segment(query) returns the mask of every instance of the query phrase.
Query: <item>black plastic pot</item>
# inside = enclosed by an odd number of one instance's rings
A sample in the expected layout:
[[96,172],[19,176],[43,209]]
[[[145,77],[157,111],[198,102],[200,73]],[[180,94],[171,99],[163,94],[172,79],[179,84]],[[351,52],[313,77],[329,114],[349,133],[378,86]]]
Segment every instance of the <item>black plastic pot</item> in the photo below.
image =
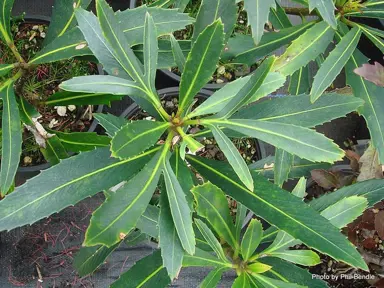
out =
[[[44,163],[39,165],[26,167],[20,167],[18,168],[16,177],[22,182],[24,180],[35,176],[40,173],[40,171],[44,170],[52,166],[48,163]],[[50,21],[50,17],[46,16],[38,15],[30,15],[24,17],[24,22],[34,24],[42,24],[49,25]],[[94,132],[98,124],[98,122],[94,120],[88,130],[88,132]],[[101,65],[98,65],[98,74],[103,75],[104,73],[102,68]],[[99,105],[96,110],[97,113],[101,113],[103,110],[103,105]]]

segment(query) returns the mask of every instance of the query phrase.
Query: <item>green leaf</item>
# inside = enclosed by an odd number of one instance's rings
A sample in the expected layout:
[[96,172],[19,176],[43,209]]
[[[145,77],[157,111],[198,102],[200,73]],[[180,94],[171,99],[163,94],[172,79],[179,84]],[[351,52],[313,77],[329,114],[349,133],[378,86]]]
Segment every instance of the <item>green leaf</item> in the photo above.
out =
[[14,68],[14,64],[0,64],[0,76],[2,76],[7,75],[9,71],[10,71]]
[[294,125],[281,123],[256,120],[236,119],[222,120],[210,119],[208,120],[201,120],[202,126],[206,123],[210,123],[236,131],[250,137],[264,141],[295,155],[313,161],[320,161],[332,163],[341,159],[345,153],[334,143],[323,135],[316,132],[310,129]]
[[264,32],[264,25],[268,22],[269,14],[271,8],[276,8],[276,4],[275,0],[268,0],[264,1],[256,0],[244,0],[244,8],[247,12],[248,22],[252,29],[252,35],[256,44],[259,43]]
[[371,41],[380,49],[383,54],[384,52],[384,40],[382,39],[384,36],[384,32],[381,30],[376,29],[365,25],[362,25],[356,24]]
[[166,270],[162,264],[162,260],[160,251],[155,251],[154,253],[142,259],[135,263],[133,267],[123,274],[122,274],[118,280],[111,284],[110,288],[126,288],[149,287],[155,287],[164,288],[168,286],[171,282]]
[[146,86],[150,88],[154,94],[156,91],[155,82],[156,76],[158,57],[158,47],[156,27],[152,17],[148,12],[145,17],[144,32],[144,75]]
[[353,221],[364,212],[367,207],[368,203],[366,198],[359,196],[351,196],[346,198],[345,198],[330,206],[321,212],[321,215],[327,219],[335,226],[339,228],[342,228]]
[[158,238],[159,236],[158,222],[160,210],[158,207],[152,205],[148,205],[145,211],[141,216],[138,221],[136,225],[136,227],[146,234],[153,238]]
[[88,151],[92,150],[96,147],[104,147],[109,146],[110,142],[110,138],[106,136],[99,135],[93,132],[75,132],[67,133],[56,131],[50,130],[49,132],[56,134],[67,151],[75,152]]
[[158,148],[148,151],[142,154],[127,160],[119,161],[110,157],[110,152],[108,148],[101,148],[93,151],[85,152],[62,161],[57,165],[47,170],[42,171],[39,175],[25,183],[25,184],[15,189],[15,191],[0,202],[0,230],[8,230],[28,224],[31,224],[58,211],[68,206],[73,205],[85,198],[93,195],[105,189],[107,189],[129,178],[140,170],[148,161],[148,157],[158,150]]
[[[328,286],[324,281],[317,279],[313,279],[312,275],[305,269],[303,269],[291,263],[285,261],[278,258],[270,257],[265,257],[259,260],[262,262],[273,267],[263,275],[286,282],[290,282],[305,286],[305,287],[318,288],[327,288]],[[280,287],[285,287],[284,285]]]
[[165,156],[167,150],[163,148],[148,162],[141,171],[132,178],[122,187],[109,197],[106,200],[93,214],[85,236],[84,245],[87,246],[103,245],[110,247],[122,240],[135,226],[140,217],[144,212],[157,186],[161,172],[161,164]]
[[204,251],[198,248],[197,247],[194,255],[185,254],[183,260],[183,267],[221,267],[232,268],[232,264],[228,263],[229,262],[224,262],[211,254],[211,253]]
[[196,242],[194,233],[192,225],[192,214],[185,197],[185,193],[182,188],[169,162],[170,161],[165,161],[163,169],[163,173],[166,186],[169,203],[170,208],[174,224],[178,235],[182,245],[188,254],[194,254]]
[[272,267],[268,265],[258,262],[254,263],[253,263],[249,265],[248,264],[248,268],[254,273],[260,274],[261,273],[265,273],[265,272],[270,270]]
[[206,277],[200,284],[198,287],[199,288],[209,288],[216,287],[219,282],[220,282],[222,275],[227,269],[228,268],[220,267],[211,271]]
[[284,183],[288,178],[291,167],[293,163],[293,155],[283,150],[278,148],[275,153],[274,174],[274,183],[279,186],[282,187]]
[[218,241],[213,233],[206,224],[199,219],[195,219],[195,221],[196,225],[206,241],[212,249],[216,254],[218,258],[219,258],[224,262],[229,262],[227,259],[223,249],[219,241]]
[[229,117],[243,106],[247,104],[252,99],[254,94],[258,91],[271,69],[273,64],[276,61],[274,56],[263,61],[259,68],[254,72],[250,78],[246,83],[236,94],[229,102],[214,118],[227,118]]
[[3,0],[1,4],[0,15],[0,36],[3,41],[10,43],[12,40],[11,25],[10,21],[12,8],[13,8],[14,0]]
[[208,182],[202,185],[197,186],[192,189],[194,195],[197,203],[196,208],[198,215],[204,217],[215,230],[217,234],[235,249],[239,247],[239,245],[236,239],[235,228],[228,206],[228,202],[223,192],[219,188]]
[[259,245],[261,241],[263,233],[263,229],[261,224],[259,220],[253,219],[250,222],[244,235],[241,244],[241,250],[242,256],[245,261],[249,259],[255,251],[256,249]]
[[47,45],[34,56],[29,63],[32,64],[41,64],[54,62],[62,60],[66,60],[78,56],[91,55],[92,53],[88,47],[87,43],[84,39],[82,32],[80,31],[78,27],[75,27],[70,30],[66,31],[64,34]]
[[[304,24],[303,24],[292,27],[284,28],[276,32],[270,32],[263,35],[261,39],[259,44],[255,45],[255,44],[251,38],[250,40],[250,36],[244,36],[244,39],[241,41],[235,37],[230,39],[228,45],[229,51],[226,53],[233,53],[232,57],[234,58],[233,62],[238,63],[243,63],[248,65],[252,65],[256,59],[263,57],[271,53],[277,49],[285,45],[289,44],[298,37],[314,25],[314,22],[309,22]],[[237,46],[234,45],[239,45],[239,48],[234,51],[230,51]],[[244,49],[244,44],[245,46],[248,42],[250,44],[246,46],[249,49]]]
[[118,132],[121,128],[129,123],[126,119],[122,117],[118,117],[111,114],[107,114],[97,113],[95,114],[93,114],[93,115],[99,123],[106,131],[109,136],[112,137]]
[[145,120],[140,120],[129,123],[116,132],[112,140],[111,145],[112,156],[118,158],[123,159],[129,158],[140,153],[145,150],[157,143],[160,137],[165,131],[170,124],[166,122],[157,122]]
[[[163,265],[167,268],[168,274],[171,279],[177,278],[181,268],[183,259],[184,251],[183,247],[178,236],[176,228],[174,224],[168,198],[167,193],[165,189],[161,189],[160,203],[159,228],[159,244],[163,261]],[[160,185],[164,188],[164,185]]]
[[291,44],[283,55],[278,58],[274,66],[274,70],[283,74],[284,75],[291,75],[297,70],[306,65],[320,54],[324,52],[333,39],[334,34],[334,30],[326,22],[322,21],[322,22],[316,24],[295,40]]
[[[193,112],[188,115],[188,118],[192,118],[198,116],[217,113],[220,111],[236,96],[240,89],[242,89],[250,80],[251,76],[246,76],[238,79],[225,85],[224,87],[217,91],[206,100],[205,100],[203,104],[199,105]],[[268,74],[263,83],[257,91],[248,102],[253,102],[275,91],[279,88],[283,86],[285,81],[285,77],[280,74],[281,73],[272,72]]]
[[200,6],[194,25],[192,40],[192,42],[195,42],[197,38],[205,29],[208,26],[220,18],[223,22],[224,27],[225,39],[228,39],[231,35],[236,22],[237,14],[237,6],[233,0],[219,0],[217,1],[203,0]]
[[81,247],[79,252],[75,254],[73,265],[80,277],[83,277],[87,275],[92,274],[98,267],[102,265],[110,254],[118,247],[120,243],[119,243],[109,248],[105,246]]
[[179,8],[179,11],[182,12],[186,9],[187,6],[190,1],[191,0],[175,0],[174,8],[175,6],[175,8]]
[[305,197],[306,193],[306,189],[307,181],[305,177],[303,177],[305,176],[301,177],[296,185],[292,191],[292,195],[299,197],[301,199],[303,199]]
[[48,100],[44,102],[45,105],[54,106],[80,105],[100,105],[102,104],[110,106],[111,102],[121,100],[125,95],[102,94],[90,93],[68,92],[64,91],[54,93],[50,96]]
[[181,13],[174,9],[167,9],[152,7],[141,6],[134,9],[128,9],[116,12],[115,14],[126,37],[130,45],[134,45],[143,43],[144,31],[144,21],[146,13],[149,13],[153,18],[156,28],[158,36],[166,35],[178,30],[184,29],[188,25],[193,23],[194,19],[185,14]]
[[251,287],[250,284],[248,277],[246,273],[242,273],[236,278],[231,287],[234,288],[242,288]]
[[[22,149],[21,145],[22,143],[22,134],[21,123],[18,105],[17,103],[12,80],[8,80],[0,89],[0,96],[2,100],[2,122],[1,126],[2,132],[2,151],[1,160],[0,183],[0,195],[5,196],[13,184],[14,180],[19,164],[20,157]],[[9,1],[4,1],[3,8],[6,9],[9,4]],[[0,202],[3,203],[4,199]]]
[[69,157],[69,156],[65,148],[60,140],[57,136],[54,136],[47,139],[46,140],[46,147],[44,148],[40,148],[41,151],[44,156],[44,157],[51,165],[55,165],[59,163],[61,159],[65,159]]
[[285,251],[273,252],[268,255],[275,257],[280,258],[293,263],[305,266],[314,266],[320,263],[321,263],[320,258],[316,253],[310,250],[283,250]]
[[48,31],[44,40],[44,44],[49,44],[54,40],[61,37],[69,30],[76,26],[75,9],[79,7],[86,9],[90,5],[91,0],[55,0],[53,7],[52,16]]
[[346,70],[347,84],[351,86],[354,94],[355,95],[365,101],[365,104],[358,109],[358,112],[365,118],[371,135],[372,143],[379,153],[379,159],[380,163],[384,163],[384,133],[382,129],[384,122],[384,114],[382,113],[384,106],[383,98],[381,96],[384,92],[384,87],[380,87],[364,79],[353,72],[354,69],[361,67],[363,63],[368,63],[368,60],[360,51],[356,50],[350,59],[346,66]]
[[125,243],[127,247],[131,247],[136,246],[142,242],[148,240],[148,236],[144,233],[143,233],[139,230],[132,230],[124,239],[124,243]]
[[335,14],[336,7],[335,6],[332,0],[308,0],[309,6],[309,11],[311,11],[315,9],[317,9],[324,20],[331,26],[335,29],[336,29],[337,25]]
[[293,74],[290,78],[289,86],[288,88],[289,94],[294,95],[298,95],[309,92],[310,86],[311,86],[309,76],[310,78],[309,71],[309,67],[308,65],[301,68],[295,72]]
[[[325,254],[330,255],[336,259],[367,270],[367,267],[360,255],[353,246],[338,230],[326,220],[298,198],[272,184],[266,179],[254,173],[255,190],[251,192],[240,184],[239,180],[235,174],[231,171],[231,167],[225,163],[194,157],[187,155],[187,160],[205,179],[222,188],[224,192],[237,201],[245,203],[250,210],[275,226],[300,240],[307,245]],[[281,203],[284,203],[284,210],[282,210]]]
[[[75,77],[60,84],[60,88],[67,91],[74,92],[92,93],[101,94],[109,94],[126,96],[127,95],[133,95],[137,96],[139,95],[143,95],[142,90],[135,82],[117,77],[106,75],[91,75],[87,76]],[[94,95],[98,97],[100,95]]]
[[375,204],[384,199],[384,180],[380,179],[375,179],[366,181],[362,182],[359,182],[349,186],[346,186],[332,193],[327,194],[316,199],[314,199],[308,204],[317,211],[321,211],[334,204],[347,197],[354,196],[361,196],[365,197],[368,201],[368,207],[371,207]]
[[381,8],[376,9],[370,8],[363,8],[358,11],[349,12],[344,14],[346,16],[358,17],[369,18],[373,18],[384,19],[384,9],[379,9]]
[[365,103],[359,98],[346,95],[342,95],[334,93],[325,94],[313,104],[311,103],[309,95],[304,95],[288,97],[273,98],[268,101],[264,101],[244,108],[234,115],[232,118],[241,119],[252,119],[271,122],[282,123],[306,127],[314,127],[328,121],[342,117],[358,108]]
[[182,73],[183,73],[185,66],[186,60],[182,49],[179,43],[171,33],[170,38],[172,50],[173,55],[177,66],[179,71]]
[[355,27],[342,38],[340,42],[336,45],[335,49],[331,52],[322,65],[314,78],[314,80],[311,91],[311,101],[314,102],[319,98],[326,89],[330,86],[346,64],[349,59],[356,48],[358,43],[360,39],[361,31],[359,28]]
[[231,140],[219,129],[215,126],[209,126],[217,143],[219,147],[226,157],[228,161],[231,165],[233,169],[240,179],[248,189],[253,190],[253,180],[249,170],[246,163],[244,159]]
[[272,24],[274,28],[281,29],[285,28],[292,27],[292,24],[288,17],[288,16],[285,12],[285,11],[280,5],[277,1],[276,3],[276,7],[275,9],[273,8],[270,9],[269,20]]
[[[250,278],[250,282],[254,284],[255,285],[259,285],[265,288],[278,288],[282,287],[287,288],[304,288],[307,286],[302,286],[295,284],[291,283],[287,283],[283,281],[278,280],[263,276],[264,275],[256,274],[252,274],[252,277],[248,277]],[[255,282],[251,281],[254,280]],[[260,287],[258,286],[257,286],[255,287]],[[253,280],[252,278],[253,276]]]
[[190,104],[193,100],[193,98],[206,84],[211,78],[216,68],[216,65],[219,59],[224,43],[223,25],[220,19],[209,26],[199,35],[190,52],[188,55],[184,71],[181,78],[179,100],[179,111],[184,111]]
[[18,103],[20,116],[21,121],[26,124],[33,127],[35,126],[35,122],[34,122],[33,118],[38,118],[42,115],[36,110],[36,108],[32,105],[23,97],[20,97],[16,99]]
[[[290,172],[287,179],[292,179],[299,178],[303,176],[307,177],[311,175],[310,172],[315,169],[323,169],[328,170],[332,165],[328,163],[316,163],[294,156],[293,164],[292,164]],[[266,158],[256,162],[249,165],[250,170],[252,170],[269,179],[272,180],[274,179],[274,168],[271,164],[275,162],[275,157],[269,156]]]
[[244,205],[240,203],[235,203],[237,204],[236,217],[235,225],[236,239],[239,242],[241,234],[241,231],[243,227],[244,220],[246,216],[247,209]]

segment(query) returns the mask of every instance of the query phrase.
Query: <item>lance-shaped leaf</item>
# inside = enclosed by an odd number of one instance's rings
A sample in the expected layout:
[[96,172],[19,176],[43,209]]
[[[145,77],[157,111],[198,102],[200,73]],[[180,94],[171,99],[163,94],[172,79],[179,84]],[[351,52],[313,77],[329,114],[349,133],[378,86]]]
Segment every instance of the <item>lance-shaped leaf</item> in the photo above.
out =
[[262,238],[263,233],[263,229],[261,224],[260,221],[256,220],[257,219],[252,219],[248,226],[241,243],[241,250],[242,256],[245,261],[249,259],[255,251],[256,249],[259,245]]
[[184,252],[184,250],[177,233],[173,220],[168,198],[167,194],[164,183],[161,187],[160,205],[159,226],[159,245],[161,252],[164,267],[166,267],[168,274],[171,279],[177,278],[181,268]]
[[[188,118],[192,118],[198,116],[217,113],[223,109],[237,94],[245,85],[250,79],[250,76],[245,76],[247,77],[240,78],[226,85],[211,96],[202,104],[197,107],[193,112],[188,115]],[[263,83],[249,101],[249,103],[256,101],[261,98],[275,91],[279,88],[283,86],[286,79],[280,73],[270,72],[266,77]]]
[[31,224],[55,212],[57,212],[68,206],[73,205],[85,198],[93,195],[101,191],[109,188],[129,178],[142,168],[149,161],[149,157],[160,148],[153,149],[124,161],[119,161],[110,157],[110,152],[108,148],[101,148],[95,150],[83,153],[61,161],[58,165],[42,172],[37,176],[23,185],[16,188],[14,192],[0,202],[0,230],[8,230],[28,224]]
[[292,195],[299,197],[301,199],[303,199],[305,197],[306,193],[306,189],[307,181],[305,177],[303,177],[305,176],[301,177],[296,185],[292,191]]
[[134,9],[127,9],[124,11],[119,11],[115,13],[118,20],[130,45],[134,45],[143,43],[144,27],[144,21],[146,13],[149,13],[153,18],[156,28],[158,36],[166,35],[175,31],[183,29],[188,25],[193,23],[194,19],[190,17],[186,14],[180,13],[176,10],[172,9],[164,9],[156,7],[151,7],[141,6]]
[[342,38],[340,42],[336,45],[335,49],[331,52],[322,65],[314,78],[314,80],[311,91],[311,101],[314,102],[318,99],[327,88],[332,84],[334,80],[341,71],[349,59],[356,48],[360,38],[361,32],[359,28],[355,27]]
[[252,99],[254,94],[258,91],[270,71],[275,60],[275,57],[271,57],[266,59],[246,83],[229,102],[214,118],[225,118],[229,117],[236,112],[243,106],[247,104]]
[[227,262],[224,262],[220,259],[214,256],[210,253],[202,250],[198,248],[197,247],[194,255],[185,254],[183,260],[183,267],[223,267],[232,268],[232,264]]
[[240,288],[251,287],[247,273],[244,272],[238,276],[233,283],[231,287],[234,288]]
[[120,243],[119,243],[109,248],[105,246],[81,247],[79,252],[75,256],[74,260],[73,265],[80,277],[84,277],[85,276],[93,273],[98,267],[102,265],[110,254],[118,247]]
[[342,150],[332,141],[324,136],[310,129],[294,125],[281,123],[256,120],[236,119],[222,120],[210,119],[208,120],[202,120],[201,123],[210,123],[236,131],[250,137],[256,138],[271,144],[288,152],[311,161],[320,162],[320,161],[332,163],[332,162],[340,160],[344,154]]
[[358,17],[369,18],[373,18],[384,19],[384,9],[382,8],[372,9],[374,8],[361,8],[363,9],[359,9],[359,11],[354,11],[346,13],[344,14],[347,16]]
[[235,249],[239,247],[239,245],[236,239],[235,228],[232,218],[231,218],[228,206],[228,202],[222,190],[212,184],[208,182],[202,185],[194,187],[192,191],[195,197],[197,203],[196,210],[198,214],[206,219],[209,223],[215,230],[217,234]]
[[54,40],[47,45],[34,56],[29,63],[34,64],[40,64],[53,62],[63,60],[69,59],[73,57],[78,56],[91,55],[92,53],[88,47],[87,42],[86,42],[82,33],[77,26],[66,32],[60,37]]
[[223,267],[219,267],[211,271],[206,277],[200,284],[198,287],[201,288],[207,288],[216,287],[219,282],[220,282],[222,275],[228,268]]
[[172,51],[176,65],[181,73],[183,73],[185,66],[186,61],[185,56],[181,47],[179,43],[173,35],[172,33],[170,36]]
[[[1,169],[0,174],[0,195],[4,196],[6,194],[13,184],[14,180],[19,164],[22,147],[21,148],[22,140],[22,136],[21,123],[18,105],[16,99],[13,86],[13,81],[9,80],[0,89],[0,96],[2,100],[2,141]],[[5,1],[6,4],[8,1]]]
[[174,6],[176,9],[177,7],[179,11],[182,12],[186,9],[187,6],[190,1],[191,0],[175,0]]
[[256,274],[264,273],[272,268],[271,266],[258,262],[256,262],[249,265],[248,266],[249,270],[253,273],[258,273]]
[[120,100],[124,95],[103,94],[95,93],[88,93],[74,92],[60,91],[62,92],[57,92],[52,95],[48,100],[44,102],[45,105],[54,106],[80,105],[100,105],[102,104],[110,106],[111,102]]
[[[270,32],[263,35],[260,42],[256,45],[254,44],[253,39],[248,39],[251,37],[244,37],[243,41],[239,41],[236,37],[230,39],[228,45],[229,53],[233,54],[233,62],[238,63],[242,63],[250,65],[254,63],[256,59],[263,57],[271,53],[277,49],[285,45],[289,44],[295,39],[302,34],[308,29],[314,25],[314,22],[309,22],[307,23],[283,29],[276,32]],[[244,45],[248,47],[247,42],[250,48],[244,50]],[[235,51],[231,51],[232,48]],[[234,48],[238,46],[238,48]]]
[[200,6],[194,25],[192,40],[194,43],[200,34],[206,27],[214,22],[220,18],[223,21],[225,37],[227,39],[231,36],[234,26],[236,22],[237,14],[237,7],[235,1],[231,0],[219,0],[217,1],[203,0]]
[[129,123],[116,132],[112,140],[111,145],[112,156],[119,158],[129,158],[140,153],[150,147],[154,145],[170,124],[166,122],[157,122],[144,120]]
[[152,17],[148,12],[145,17],[144,38],[144,81],[147,87],[149,87],[154,93],[156,92],[155,81],[157,68],[158,56],[158,47],[156,27]]
[[59,163],[61,159],[65,159],[69,157],[67,151],[60,140],[57,136],[54,136],[47,139],[46,138],[45,144],[45,148],[40,148],[40,150],[44,156],[44,157],[51,165],[55,165]]
[[13,6],[14,0],[3,0],[1,4],[0,15],[0,32],[1,40],[2,38],[5,42],[9,43],[12,41],[11,26],[11,21],[10,23],[11,17],[11,11]]
[[189,106],[195,96],[206,84],[211,78],[216,68],[216,65],[219,59],[224,43],[223,25],[220,19],[209,26],[199,35],[190,52],[188,55],[184,72],[181,78],[179,101],[179,111],[182,112]]
[[149,236],[157,239],[159,236],[158,222],[160,210],[158,207],[152,205],[148,205],[147,209],[145,211],[141,216],[138,221],[136,225],[136,227]]
[[118,280],[111,284],[110,288],[126,288],[149,287],[154,287],[165,288],[172,282],[168,275],[166,270],[167,269],[163,267],[161,255],[160,251],[155,251],[154,253],[142,259],[137,262],[126,272],[122,274]]
[[356,24],[369,39],[380,49],[383,54],[384,52],[384,40],[382,39],[384,36],[384,32],[381,30],[370,27],[369,26]]
[[97,113],[93,115],[99,123],[106,131],[107,134],[112,138],[115,134],[117,132],[122,128],[128,124],[129,124],[128,120],[122,117],[118,117],[111,114],[107,114]]
[[320,263],[321,263],[320,258],[316,253],[310,250],[283,250],[285,251],[274,252],[270,254],[271,256],[280,258],[293,263],[305,266],[314,266]]
[[309,11],[312,11],[313,9],[317,9],[324,20],[331,26],[336,29],[337,25],[336,21],[335,12],[336,8],[332,0],[308,0],[309,6]]
[[56,134],[60,140],[63,146],[69,151],[74,152],[78,152],[94,150],[95,147],[104,147],[109,146],[110,142],[110,138],[106,136],[99,135],[93,132],[79,132],[65,133],[63,132],[50,130],[50,132]]
[[269,20],[275,28],[280,29],[291,27],[292,27],[292,24],[288,17],[288,16],[285,12],[285,11],[280,5],[277,1],[276,3],[276,8],[272,8],[270,9]]
[[52,16],[48,31],[44,40],[44,45],[51,43],[52,41],[64,36],[67,31],[75,27],[77,22],[75,16],[75,9],[79,7],[86,9],[89,5],[91,1],[89,0],[56,0],[53,7]]
[[14,64],[0,64],[0,76],[4,76],[5,75],[14,68]]
[[233,143],[223,132],[223,131],[219,129],[215,126],[209,126],[217,143],[219,147],[226,157],[228,161],[231,165],[235,172],[246,187],[251,190],[253,189],[253,180],[247,165],[244,159]]
[[276,152],[275,156],[274,169],[274,183],[279,186],[281,187],[288,178],[293,162],[293,155],[281,149],[277,149]]
[[163,173],[166,186],[170,209],[175,227],[180,240],[183,247],[187,253],[193,255],[195,251],[195,246],[196,244],[195,237],[192,225],[192,218],[191,211],[186,200],[185,193],[182,188],[168,160],[164,162]]
[[247,209],[243,204],[239,203],[237,203],[236,217],[235,226],[236,238],[238,242],[240,240],[241,232],[246,215]]
[[346,95],[342,95],[334,93],[324,94],[319,100],[312,104],[309,95],[303,95],[292,97],[288,97],[276,98],[249,106],[242,109],[231,118],[240,119],[252,119],[264,121],[289,124],[306,127],[314,127],[328,121],[344,116],[349,113],[358,109],[358,108],[365,103],[359,98]]
[[323,281],[318,279],[314,279],[307,269],[303,269],[291,263],[285,261],[278,258],[270,257],[266,257],[259,260],[263,263],[272,266],[272,269],[264,273],[264,275],[275,279],[282,280],[286,282],[290,282],[305,286],[305,287],[318,288],[326,288],[328,287],[327,283]]
[[298,95],[309,92],[310,86],[309,71],[309,67],[308,65],[301,68],[295,72],[294,73],[290,78],[289,86],[288,88],[289,94],[294,95]]
[[270,8],[276,8],[276,4],[275,0],[263,0],[265,1],[257,0],[244,0],[244,7],[247,12],[248,22],[252,29],[252,35],[256,44],[259,43],[264,32],[264,27],[268,20],[269,16]]
[[320,54],[324,52],[333,39],[334,34],[334,30],[326,22],[322,21],[322,22],[316,24],[295,40],[291,44],[283,55],[279,57],[277,61],[275,62],[274,69],[284,75],[291,75],[297,70],[306,65]]
[[368,62],[368,60],[360,51],[356,50],[350,59],[346,66],[346,70],[347,82],[352,88],[354,95],[364,100],[366,103],[357,110],[365,119],[369,128],[373,145],[379,152],[379,159],[380,163],[384,163],[384,133],[382,129],[384,122],[384,114],[381,112],[384,107],[384,102],[381,96],[384,92],[384,87],[380,87],[364,79],[353,72],[353,70]]
[[[255,191],[250,191],[240,184],[239,180],[233,172],[228,164],[187,155],[187,160],[205,179],[222,188],[224,192],[237,201],[242,203],[246,203],[248,208],[267,221],[280,229],[285,231],[294,237],[300,240],[307,245],[338,260],[342,261],[363,269],[368,269],[360,255],[349,241],[332,225],[325,219],[298,198],[272,184],[265,178],[253,173],[255,184]],[[281,203],[284,203],[284,211],[281,207]]]
[[255,287],[274,288],[278,287],[291,288],[304,288],[307,286],[303,286],[292,283],[288,283],[283,281],[280,279],[278,280],[264,276],[260,274],[253,273],[252,276],[249,276],[249,280]]
[[122,187],[109,197],[106,200],[93,214],[85,236],[84,246],[104,245],[108,247],[112,246],[124,238],[135,226],[140,217],[144,212],[157,186],[161,172],[161,164],[166,153],[166,149],[162,148],[141,171],[132,178]]
[[223,249],[219,241],[218,241],[213,233],[205,223],[199,219],[195,219],[195,221],[196,225],[206,241],[212,249],[216,254],[218,258],[219,258],[224,262],[229,262],[226,257]]
[[142,95],[142,90],[135,82],[121,78],[107,75],[91,75],[87,76],[75,77],[60,84],[60,88],[67,91],[73,92],[94,93],[99,94],[104,93],[116,95]]

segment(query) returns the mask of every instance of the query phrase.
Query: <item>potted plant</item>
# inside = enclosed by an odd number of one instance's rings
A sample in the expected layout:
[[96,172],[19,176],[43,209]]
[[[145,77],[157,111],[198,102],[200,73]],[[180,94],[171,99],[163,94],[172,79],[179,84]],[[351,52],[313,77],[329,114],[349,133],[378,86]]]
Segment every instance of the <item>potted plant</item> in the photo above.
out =
[[[323,64],[331,74],[315,85],[311,94],[272,99],[254,104],[249,104],[268,95],[264,89],[272,89],[265,79],[283,80],[320,55],[336,33],[326,21],[319,21],[292,43],[284,55],[267,57],[250,76],[239,79],[219,90],[205,102],[195,105],[194,98],[209,80],[216,67],[225,42],[224,23],[219,19],[213,19],[199,34],[186,59],[181,56],[179,46],[174,44],[176,61],[183,71],[176,112],[169,114],[163,106],[154,85],[158,51],[156,25],[149,11],[142,20],[143,32],[143,65],[139,60],[130,45],[130,38],[124,33],[117,16],[104,0],[96,0],[97,16],[80,8],[76,8],[75,15],[88,47],[110,75],[96,75],[73,78],[59,85],[63,90],[74,93],[129,95],[154,119],[129,121],[109,115],[97,118],[111,138],[110,146],[93,150],[68,158],[19,187],[0,202],[0,230],[8,230],[34,222],[105,189],[106,201],[94,213],[84,239],[85,253],[95,260],[87,273],[94,271],[96,259],[102,260],[137,229],[159,240],[160,250],[121,277],[112,287],[136,287],[144,284],[164,287],[177,276],[182,266],[211,266],[218,262],[221,267],[235,269],[239,277],[235,281],[235,286],[242,287],[249,281],[300,287],[300,279],[286,277],[285,283],[262,274],[272,269],[284,271],[286,262],[264,263],[254,245],[249,250],[239,248],[239,239],[234,236],[236,225],[227,229],[229,221],[223,221],[224,193],[280,230],[274,234],[290,235],[290,243],[298,241],[313,249],[356,268],[368,270],[367,265],[353,246],[339,231],[340,226],[328,220],[323,213],[331,204],[346,207],[342,195],[358,194],[361,206],[372,205],[384,198],[376,190],[382,186],[382,180],[365,181],[338,192],[337,200],[330,196],[321,201],[330,205],[311,208],[298,197],[280,188],[289,173],[294,155],[308,161],[332,163],[341,159],[345,153],[330,140],[310,128],[363,107],[367,104],[358,96],[323,93],[353,54],[356,49],[345,49],[345,42],[354,44],[361,32],[358,28],[347,31],[342,23],[338,23],[340,42]],[[275,166],[275,185],[251,170],[229,138],[258,138],[278,147]],[[206,135],[213,136],[228,162],[207,159],[196,155],[204,146],[197,140]],[[261,233],[260,224],[253,220],[248,235],[240,241],[254,244],[249,237],[259,240]],[[200,251],[201,240],[210,244],[218,257]],[[223,256],[212,231],[218,234],[227,253]],[[155,192],[160,195],[160,206],[148,205]],[[158,211],[158,226],[149,225],[145,219],[155,217],[154,210]],[[343,51],[341,60],[334,61],[335,54]],[[358,76],[359,83],[369,83]],[[330,61],[338,67],[328,67]],[[325,72],[320,68],[318,78]],[[332,19],[323,17],[333,25]],[[117,184],[117,189],[107,190]],[[213,228],[208,225],[213,218]]]

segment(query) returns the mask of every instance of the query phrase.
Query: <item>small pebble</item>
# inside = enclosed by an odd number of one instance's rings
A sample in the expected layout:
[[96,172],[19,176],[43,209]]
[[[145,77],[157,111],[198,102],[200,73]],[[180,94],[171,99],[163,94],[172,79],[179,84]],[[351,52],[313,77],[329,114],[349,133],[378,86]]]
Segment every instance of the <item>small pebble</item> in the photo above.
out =
[[240,25],[241,24],[244,24],[244,21],[243,20],[239,20]]
[[40,35],[41,38],[45,38],[46,37],[46,33],[45,32],[41,32]]
[[58,122],[58,120],[54,119],[52,119],[49,124],[48,126],[51,130]]
[[223,80],[219,78],[219,79],[216,80],[217,85],[218,84],[220,84],[224,83],[224,80]]
[[68,110],[72,112],[75,110],[76,110],[76,106],[74,105],[68,105]]
[[64,106],[57,106],[57,113],[58,115],[63,117],[67,115],[66,114],[67,108]]
[[217,73],[221,75],[223,75],[226,71],[225,67],[224,66],[220,66],[217,70]]
[[32,158],[28,156],[25,156],[23,160],[24,164],[27,165],[32,164]]
[[39,26],[38,25],[34,25],[32,28],[32,30],[36,30],[35,31],[39,29]]

